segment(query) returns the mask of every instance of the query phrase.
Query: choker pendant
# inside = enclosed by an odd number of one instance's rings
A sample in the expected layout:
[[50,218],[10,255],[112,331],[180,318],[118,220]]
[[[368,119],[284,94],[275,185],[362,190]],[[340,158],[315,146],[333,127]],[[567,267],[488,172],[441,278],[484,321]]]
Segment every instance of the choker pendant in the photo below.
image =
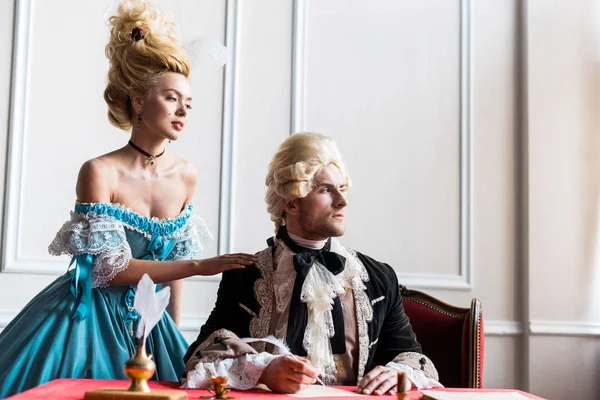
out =
[[155,166],[156,162],[156,159],[162,156],[165,152],[165,150],[164,150],[160,153],[156,155],[153,155],[145,151],[136,145],[130,140],[129,139],[128,144],[129,145],[136,150],[147,157],[147,159],[150,163],[151,166]]

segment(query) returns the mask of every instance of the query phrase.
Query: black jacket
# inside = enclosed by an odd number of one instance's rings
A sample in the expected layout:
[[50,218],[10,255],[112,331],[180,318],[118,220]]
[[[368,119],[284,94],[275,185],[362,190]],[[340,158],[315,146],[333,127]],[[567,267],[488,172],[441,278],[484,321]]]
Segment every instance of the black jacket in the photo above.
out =
[[[403,308],[396,272],[388,265],[377,261],[356,251],[357,258],[362,262],[369,276],[368,281],[364,282],[369,303],[372,308],[372,320],[367,322],[367,330],[368,338],[364,338],[359,326],[359,337],[357,341],[361,352],[368,352],[365,365],[358,365],[358,378],[378,365],[384,365],[403,352],[414,352],[421,353],[421,347],[418,342]],[[215,331],[221,329],[226,329],[234,333],[239,337],[250,337],[257,334],[256,328],[251,333],[251,321],[261,319],[263,328],[269,326],[270,314],[263,312],[261,317],[261,300],[254,293],[273,293],[272,278],[273,248],[268,248],[258,254],[260,263],[261,257],[270,261],[270,266],[266,268],[264,262],[259,265],[252,265],[242,269],[224,271],[218,291],[216,304],[207,321],[201,329],[199,336],[189,349],[184,358],[185,363],[191,357],[195,349]],[[268,335],[264,328],[259,337]],[[356,314],[360,313],[361,308],[356,306]],[[263,290],[254,288],[258,284]],[[268,301],[262,303],[268,305]]]

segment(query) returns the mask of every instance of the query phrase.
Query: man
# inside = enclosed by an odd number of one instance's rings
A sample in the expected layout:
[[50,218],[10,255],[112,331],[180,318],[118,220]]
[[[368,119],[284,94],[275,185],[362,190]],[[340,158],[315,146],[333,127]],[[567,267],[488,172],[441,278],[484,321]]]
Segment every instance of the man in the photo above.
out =
[[[244,269],[225,272],[220,285],[216,305],[198,337],[186,354],[186,378],[183,387],[207,387],[210,374],[229,376],[232,388],[247,389],[261,383],[278,392],[293,393],[316,381],[317,377],[329,385],[358,385],[358,391],[364,394],[395,394],[399,370],[408,376],[406,391],[412,384],[420,388],[439,386],[437,372],[429,359],[423,355],[402,305],[396,274],[392,268],[363,254],[343,247],[337,239],[345,233],[344,209],[347,205],[346,192],[350,183],[336,145],[330,138],[317,134],[300,133],[289,136],[281,145],[270,164],[266,180],[267,190],[266,196],[267,208],[276,227],[277,236],[268,240],[269,247],[257,254],[258,262]],[[263,338],[270,335],[284,341],[295,356],[277,354],[279,347],[261,342],[249,346],[238,338]]]

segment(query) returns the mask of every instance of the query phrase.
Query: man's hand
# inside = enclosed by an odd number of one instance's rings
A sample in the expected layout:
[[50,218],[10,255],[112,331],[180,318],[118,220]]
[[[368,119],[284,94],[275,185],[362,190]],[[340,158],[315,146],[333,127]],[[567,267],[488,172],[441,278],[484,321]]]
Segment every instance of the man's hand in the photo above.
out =
[[[398,371],[384,366],[377,366],[362,378],[357,388],[357,392],[367,395],[371,394],[382,395],[389,392],[392,395],[396,394],[397,390],[398,376]],[[402,388],[402,392],[408,392],[411,388],[411,383],[408,379],[404,379],[404,388]]]
[[277,357],[272,360],[265,369],[262,374],[259,383],[265,384],[268,388],[274,392],[285,393],[295,393],[305,388],[310,384],[315,383],[318,375],[316,370],[310,364],[307,360],[301,359],[297,359],[291,356],[287,355]]

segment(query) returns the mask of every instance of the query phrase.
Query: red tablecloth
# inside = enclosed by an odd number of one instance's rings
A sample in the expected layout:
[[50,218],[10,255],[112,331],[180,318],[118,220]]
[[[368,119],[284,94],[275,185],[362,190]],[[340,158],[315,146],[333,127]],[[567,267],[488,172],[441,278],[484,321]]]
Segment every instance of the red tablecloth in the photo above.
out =
[[[52,399],[61,400],[79,400],[83,399],[85,392],[96,389],[105,388],[127,388],[130,381],[75,379],[58,379],[8,398],[6,399],[15,400],[41,399],[48,400]],[[294,399],[291,396],[272,393],[260,390],[243,392],[231,391],[228,395],[240,400],[245,399],[261,400]],[[149,385],[151,389],[174,390],[180,385],[174,382],[156,382],[150,381]],[[490,389],[442,389],[446,391],[463,392],[467,391],[475,392],[514,391],[516,390]],[[210,394],[204,390],[186,390],[189,399],[197,399],[201,396]],[[417,399],[421,396],[420,392],[413,390],[407,395],[411,399]],[[545,400],[541,398],[524,392],[518,391],[523,395],[532,399]],[[346,397],[324,397],[323,400],[342,400]],[[354,392],[357,387],[337,387],[337,388]],[[365,397],[383,398],[380,396],[363,396]],[[383,396],[386,398],[396,398],[389,396]],[[357,397],[350,397],[354,400]]]

